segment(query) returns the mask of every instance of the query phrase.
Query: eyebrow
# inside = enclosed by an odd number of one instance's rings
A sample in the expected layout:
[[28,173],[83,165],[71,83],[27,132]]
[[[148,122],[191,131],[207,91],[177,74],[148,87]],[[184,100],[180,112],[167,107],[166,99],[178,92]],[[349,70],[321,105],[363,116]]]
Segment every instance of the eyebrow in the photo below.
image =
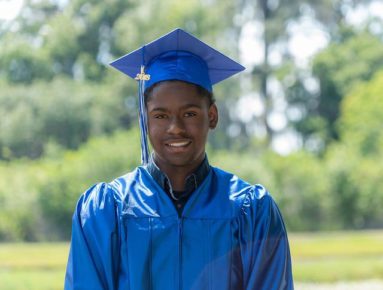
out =
[[[203,108],[199,105],[195,104],[186,104],[182,106],[179,108],[182,110],[193,108],[197,108],[199,109]],[[150,112],[157,111],[166,112],[170,111],[166,108],[162,107],[157,107],[153,108]]]

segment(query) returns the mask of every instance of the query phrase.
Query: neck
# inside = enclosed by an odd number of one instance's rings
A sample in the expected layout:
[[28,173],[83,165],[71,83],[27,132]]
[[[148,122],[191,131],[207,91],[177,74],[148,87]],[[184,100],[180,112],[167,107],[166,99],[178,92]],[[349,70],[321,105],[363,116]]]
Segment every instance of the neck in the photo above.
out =
[[181,174],[177,173],[173,175],[169,174],[167,174],[168,177],[172,186],[172,189],[175,191],[184,191],[185,189],[185,181],[187,177],[190,174]]
[[204,156],[201,157],[203,158],[200,158],[196,161],[194,165],[184,166],[179,166],[168,164],[163,164],[160,162],[154,157],[154,160],[159,169],[168,177],[171,184],[173,190],[178,191],[184,191],[185,189],[185,182],[187,177],[194,172],[195,172],[198,167],[202,162],[204,160]]

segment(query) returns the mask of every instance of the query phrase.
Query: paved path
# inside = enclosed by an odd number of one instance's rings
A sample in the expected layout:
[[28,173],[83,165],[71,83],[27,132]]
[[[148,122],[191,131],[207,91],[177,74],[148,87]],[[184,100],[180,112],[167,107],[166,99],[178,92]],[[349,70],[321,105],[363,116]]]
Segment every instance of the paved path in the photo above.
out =
[[383,290],[383,280],[368,280],[370,281],[350,282],[339,282],[332,284],[322,284],[302,283],[295,283],[295,290]]

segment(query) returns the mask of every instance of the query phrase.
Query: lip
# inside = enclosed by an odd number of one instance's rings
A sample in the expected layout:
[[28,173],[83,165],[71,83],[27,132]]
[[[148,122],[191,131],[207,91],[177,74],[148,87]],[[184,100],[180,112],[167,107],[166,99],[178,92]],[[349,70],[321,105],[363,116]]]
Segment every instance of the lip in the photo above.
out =
[[192,142],[191,140],[187,139],[175,139],[171,140],[167,140],[165,143],[165,145],[167,149],[172,151],[173,152],[181,152],[185,151]]

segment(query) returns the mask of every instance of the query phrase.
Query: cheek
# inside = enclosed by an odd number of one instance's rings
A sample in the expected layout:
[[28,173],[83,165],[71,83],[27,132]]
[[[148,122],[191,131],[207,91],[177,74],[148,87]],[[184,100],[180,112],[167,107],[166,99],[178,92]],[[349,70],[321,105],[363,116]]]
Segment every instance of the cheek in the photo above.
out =
[[158,138],[158,137],[162,135],[161,126],[158,126],[156,123],[148,121],[148,136],[151,143],[155,142]]
[[203,120],[196,122],[195,122],[189,125],[191,126],[188,127],[188,131],[195,136],[197,136],[203,140],[207,138],[208,133],[210,129],[209,124],[207,121],[201,121]]

